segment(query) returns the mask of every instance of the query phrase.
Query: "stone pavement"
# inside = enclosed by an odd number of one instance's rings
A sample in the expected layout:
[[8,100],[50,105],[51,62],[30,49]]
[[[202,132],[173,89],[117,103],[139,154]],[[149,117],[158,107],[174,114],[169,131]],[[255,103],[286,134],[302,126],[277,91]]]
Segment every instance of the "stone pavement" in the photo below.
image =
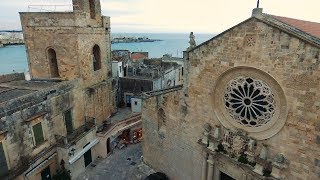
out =
[[[142,162],[142,143],[130,145],[125,148],[120,150],[116,149],[114,153],[109,156],[108,158],[104,159],[101,158],[89,165],[84,173],[80,174],[77,180],[142,180],[150,174],[155,172],[153,170]],[[94,167],[91,165],[97,165]]]

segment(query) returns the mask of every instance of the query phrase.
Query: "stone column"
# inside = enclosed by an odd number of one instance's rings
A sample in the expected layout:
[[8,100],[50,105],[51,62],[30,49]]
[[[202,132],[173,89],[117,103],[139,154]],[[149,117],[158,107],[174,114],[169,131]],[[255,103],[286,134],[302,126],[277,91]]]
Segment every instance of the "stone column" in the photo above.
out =
[[203,156],[204,158],[202,164],[202,171],[201,180],[207,180],[207,173],[208,165],[207,167],[208,163],[207,164],[208,157],[208,153],[207,152],[203,152]]
[[210,154],[207,161],[208,163],[208,167],[207,180],[213,180],[214,170],[214,161],[213,156],[214,155]]

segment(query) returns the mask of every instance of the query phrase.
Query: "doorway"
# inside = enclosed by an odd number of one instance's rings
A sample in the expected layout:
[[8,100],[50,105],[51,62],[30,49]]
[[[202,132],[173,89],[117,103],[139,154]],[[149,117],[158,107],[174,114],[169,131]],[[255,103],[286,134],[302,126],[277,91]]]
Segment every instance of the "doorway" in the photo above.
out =
[[49,165],[48,167],[44,169],[41,173],[41,179],[44,180],[51,180],[50,167]]
[[228,175],[222,172],[220,172],[220,180],[236,180],[234,179]]
[[110,146],[110,138],[108,138],[107,141],[106,145],[107,147],[107,153],[108,155],[111,151]]
[[131,107],[131,101],[132,95],[125,95],[126,101],[126,103],[127,107]]
[[92,161],[91,149],[90,149],[85,153],[84,154],[84,159],[85,167],[87,167]]

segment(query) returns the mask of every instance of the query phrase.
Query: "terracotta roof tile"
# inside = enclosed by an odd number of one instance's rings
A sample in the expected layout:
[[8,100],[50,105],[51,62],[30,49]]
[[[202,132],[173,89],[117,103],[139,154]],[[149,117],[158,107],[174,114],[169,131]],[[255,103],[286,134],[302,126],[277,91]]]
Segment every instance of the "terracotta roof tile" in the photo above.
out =
[[134,62],[141,59],[145,59],[149,57],[141,53],[135,53],[131,55],[131,58]]
[[273,15],[269,15],[272,17],[282,22],[292,26],[305,32],[309,34],[318,38],[320,38],[320,23],[313,22],[301,20],[290,18],[278,16]]

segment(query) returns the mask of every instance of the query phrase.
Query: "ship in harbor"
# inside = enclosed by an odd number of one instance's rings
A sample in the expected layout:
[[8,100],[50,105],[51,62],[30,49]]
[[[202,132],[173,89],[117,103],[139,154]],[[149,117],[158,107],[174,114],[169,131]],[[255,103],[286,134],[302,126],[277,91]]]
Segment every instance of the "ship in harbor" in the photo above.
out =
[[139,38],[133,37],[116,37],[112,38],[111,42],[112,44],[117,43],[131,43],[146,42],[150,42],[161,41],[163,40],[157,39],[151,39],[147,37],[137,37]]

